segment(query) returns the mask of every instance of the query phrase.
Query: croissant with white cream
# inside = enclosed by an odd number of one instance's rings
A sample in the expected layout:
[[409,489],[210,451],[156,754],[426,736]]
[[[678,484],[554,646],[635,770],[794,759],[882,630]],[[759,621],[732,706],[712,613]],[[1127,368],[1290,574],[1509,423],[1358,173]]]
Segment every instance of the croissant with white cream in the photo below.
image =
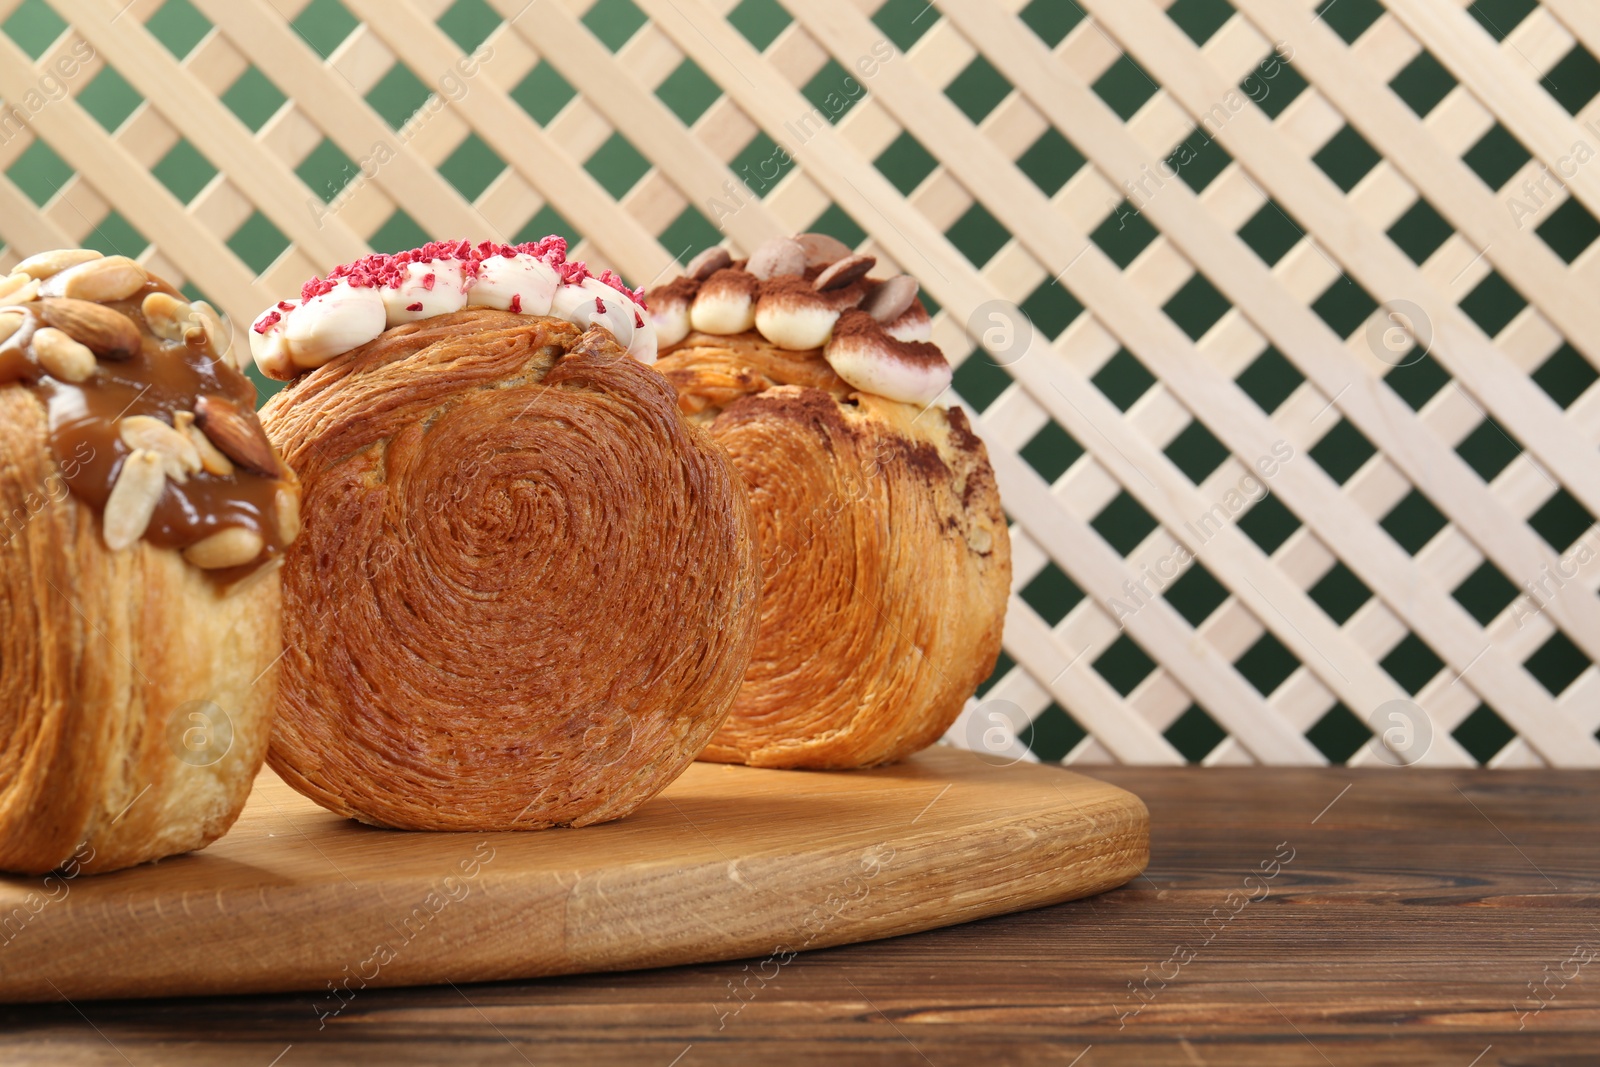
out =
[[760,535],[763,580],[760,636],[732,714],[701,758],[769,767],[850,768],[896,761],[938,740],[996,662],[1010,578],[1009,535],[987,453],[960,409],[933,405],[950,381],[950,366],[929,339],[930,320],[911,278],[870,279],[874,261],[821,234],[766,243],[742,263],[716,248],[691,263],[688,273],[648,294],[663,356],[656,366],[678,389],[680,408],[728,450],[749,491]]
[[624,816],[672,781],[698,754],[730,708],[753,647],[759,583],[749,509],[724,452],[680,415],[672,388],[652,370],[654,334],[635,293],[566,259],[559,239],[516,247],[441,244],[342,267],[260,318],[251,331],[262,368],[294,379],[264,410],[263,422],[304,484],[303,534],[285,563],[285,676],[270,763],[291,786],[333,811],[389,828],[438,830],[508,830],[590,824]]

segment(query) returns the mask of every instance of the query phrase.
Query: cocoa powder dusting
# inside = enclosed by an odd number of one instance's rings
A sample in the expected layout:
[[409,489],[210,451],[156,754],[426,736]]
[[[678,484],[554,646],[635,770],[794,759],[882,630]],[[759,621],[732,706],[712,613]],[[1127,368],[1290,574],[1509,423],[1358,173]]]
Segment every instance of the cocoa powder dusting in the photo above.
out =
[[947,362],[940,349],[932,343],[900,341],[889,334],[884,327],[867,313],[858,309],[851,309],[842,313],[834,328],[834,341],[852,341],[878,349],[882,358],[896,360],[918,368],[941,367]]

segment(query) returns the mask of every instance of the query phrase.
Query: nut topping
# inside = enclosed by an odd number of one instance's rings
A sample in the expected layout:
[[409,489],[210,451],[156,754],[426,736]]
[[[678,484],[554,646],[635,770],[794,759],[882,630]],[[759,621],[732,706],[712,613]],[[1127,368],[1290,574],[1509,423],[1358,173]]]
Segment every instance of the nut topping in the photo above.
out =
[[32,339],[33,349],[40,365],[52,376],[62,381],[73,383],[84,382],[93,376],[97,365],[93,352],[60,330],[52,327],[45,327],[35,332]]
[[141,449],[133,452],[124,462],[106,505],[103,516],[103,536],[108,547],[115,551],[131,546],[144,535],[160,499],[166,488],[165,466],[161,457],[155,453]]
[[39,280],[48,278],[70,267],[103,258],[100,252],[89,249],[59,249],[40,253],[22,260],[13,270]]
[[279,526],[280,539],[286,544],[293,543],[297,538],[301,528],[299,491],[287,486],[278,488],[275,500]]
[[183,551],[184,558],[193,565],[202,569],[213,570],[242,566],[254,560],[264,548],[264,541],[260,533],[241,527],[228,527],[196,543]]
[[0,304],[12,306],[30,303],[38,298],[41,287],[39,281],[29,278],[25,275],[13,274],[0,283]]
[[190,326],[193,314],[192,306],[166,293],[157,291],[147,295],[142,302],[141,311],[154,334],[165,341],[175,342],[184,341],[185,332]]
[[177,484],[186,484],[189,475],[203,469],[200,454],[188,437],[154,416],[137,415],[123,418],[119,424],[119,437],[131,448],[154,452],[163,459],[168,477]]
[[0,279],[0,300],[4,300],[28,287],[33,280],[26,274],[17,272]]
[[23,314],[14,312],[0,314],[0,346],[11,339],[22,325],[24,321]]
[[221,593],[258,568],[277,562],[299,524],[297,480],[275,453],[254,411],[258,393],[228,356],[232,331],[228,320],[203,301],[187,302],[179,292],[129,258],[67,248],[34,256],[9,273],[0,269],[0,385],[29,390],[47,409],[47,453],[60,459],[67,490],[96,516],[95,528],[113,552],[143,544],[174,557],[192,548],[191,558]]
[[103,358],[118,360],[130,358],[139,351],[141,336],[137,326],[126,316],[101,304],[72,298],[55,297],[42,299],[39,303],[40,313],[47,324],[64,332]]
[[271,445],[255,414],[245,411],[227,399],[214,396],[201,396],[196,403],[195,416],[198,427],[225,456],[246,469],[265,477],[276,477],[279,473],[279,467]]
[[51,277],[45,289],[50,295],[97,302],[122,300],[132,296],[147,283],[148,275],[138,263],[124,255],[90,260]]
[[187,343],[201,344],[208,340],[218,359],[229,362],[242,371],[250,362],[247,351],[242,362],[231,353],[231,338],[221,316],[209,302],[199,299],[189,305],[193,316],[184,336]]
[[233,463],[198,429],[194,413],[185,411],[174,412],[174,426],[177,431],[185,435],[197,451],[201,467],[206,472],[215,476],[226,477],[233,475],[235,468]]

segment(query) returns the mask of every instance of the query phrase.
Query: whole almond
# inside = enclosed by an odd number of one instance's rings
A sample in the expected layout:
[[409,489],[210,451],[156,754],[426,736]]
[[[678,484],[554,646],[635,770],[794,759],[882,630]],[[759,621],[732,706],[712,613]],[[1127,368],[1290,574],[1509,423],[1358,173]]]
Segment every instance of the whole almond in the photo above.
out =
[[247,564],[259,556],[264,546],[263,538],[258,532],[241,527],[228,527],[185,549],[182,554],[188,562],[197,567],[209,570],[230,568]]
[[780,276],[804,274],[806,255],[802,246],[792,238],[780,237],[763,243],[750,256],[745,269],[749,273],[764,280]]
[[202,467],[199,452],[189,438],[174,427],[153,416],[137,415],[124,418],[119,422],[118,429],[121,440],[131,448],[148,450],[161,455],[166,464],[168,477],[178,484],[186,484],[188,474],[198,472]]
[[851,256],[854,250],[843,242],[829,235],[820,233],[803,233],[793,238],[802,248],[806,257],[806,268],[821,267]]
[[23,313],[15,312],[0,313],[0,346],[10,340],[22,325],[25,317]]
[[32,255],[20,262],[14,269],[35,279],[45,279],[68,268],[87,262],[103,258],[101,253],[90,249],[57,249]]
[[844,287],[864,276],[876,263],[875,257],[864,255],[851,255],[830,265],[817,276],[813,283],[815,290],[821,292]]
[[901,274],[884,281],[862,303],[861,308],[879,322],[887,324],[899,318],[915,302],[919,284],[909,275]]
[[104,541],[114,552],[131,546],[144,535],[166,485],[165,465],[158,454],[144,450],[135,450],[124,462],[106,504],[102,521]]
[[691,260],[686,269],[686,275],[697,280],[704,280],[714,273],[731,265],[732,257],[728,250],[720,245],[705,250]]
[[36,331],[32,338],[32,347],[40,366],[52,376],[59,380],[72,383],[81,383],[93,376],[97,365],[93,352],[60,330],[49,326]]
[[40,299],[40,312],[46,323],[66,333],[104,358],[119,360],[130,358],[140,350],[141,333],[131,319],[115,310],[95,302],[61,297]]
[[202,469],[207,473],[221,477],[232,476],[235,471],[234,464],[198,429],[194,413],[186,411],[174,412],[174,425],[177,430],[185,435],[194,446],[198,454]]
[[63,271],[51,277],[44,288],[49,295],[90,301],[105,302],[121,300],[132,296],[147,283],[148,275],[136,261],[124,256],[113,256],[87,262]]
[[254,412],[247,412],[228,399],[212,396],[201,396],[196,403],[195,414],[198,427],[225,456],[248,470],[266,477],[276,477],[279,473],[279,466],[271,445]]

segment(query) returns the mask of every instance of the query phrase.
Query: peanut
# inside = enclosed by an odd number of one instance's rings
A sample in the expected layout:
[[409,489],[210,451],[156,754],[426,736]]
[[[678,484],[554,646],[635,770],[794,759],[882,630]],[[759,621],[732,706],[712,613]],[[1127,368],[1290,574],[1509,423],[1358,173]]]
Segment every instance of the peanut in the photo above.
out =
[[166,293],[157,291],[148,294],[141,303],[141,310],[152,333],[164,341],[179,342],[184,340],[186,330],[191,324],[193,313],[191,306]]
[[20,275],[13,274],[0,284],[0,288],[4,288],[6,294],[0,297],[0,305],[15,306],[30,303],[39,297],[41,289],[40,281],[33,279],[26,279],[26,276],[22,276],[25,280],[17,284],[12,284]]
[[201,458],[197,449],[187,436],[158,418],[143,415],[125,417],[119,424],[119,437],[131,448],[155,452],[163,458],[168,477],[177,484],[185,484],[189,474],[197,472],[202,468]]
[[148,281],[148,275],[138,263],[124,256],[114,256],[91,261],[72,268],[51,279],[52,295],[98,302],[118,301],[133,296]]
[[292,544],[299,534],[301,526],[299,493],[297,489],[286,486],[280,486],[276,493],[276,508],[280,540],[286,545]]
[[161,456],[147,450],[135,450],[124,462],[107,502],[103,516],[103,536],[108,547],[114,551],[129,547],[139,540],[146,531],[166,485],[165,465]]
[[194,566],[208,570],[231,568],[249,563],[260,555],[265,543],[259,533],[242,527],[228,527],[185,549],[182,555]]
[[236,467],[205,435],[196,424],[196,417],[193,412],[179,411],[174,414],[174,424],[176,429],[187,437],[196,449],[203,469],[214,476],[225,477],[233,475]]
[[0,314],[0,346],[10,340],[22,326],[25,317],[22,313],[11,312]]
[[45,327],[35,332],[32,339],[33,349],[40,365],[51,375],[59,380],[79,384],[93,375],[97,365],[92,351],[55,327]]
[[103,258],[101,253],[90,249],[56,249],[31,256],[20,262],[13,270],[39,280],[48,278],[70,267]]

